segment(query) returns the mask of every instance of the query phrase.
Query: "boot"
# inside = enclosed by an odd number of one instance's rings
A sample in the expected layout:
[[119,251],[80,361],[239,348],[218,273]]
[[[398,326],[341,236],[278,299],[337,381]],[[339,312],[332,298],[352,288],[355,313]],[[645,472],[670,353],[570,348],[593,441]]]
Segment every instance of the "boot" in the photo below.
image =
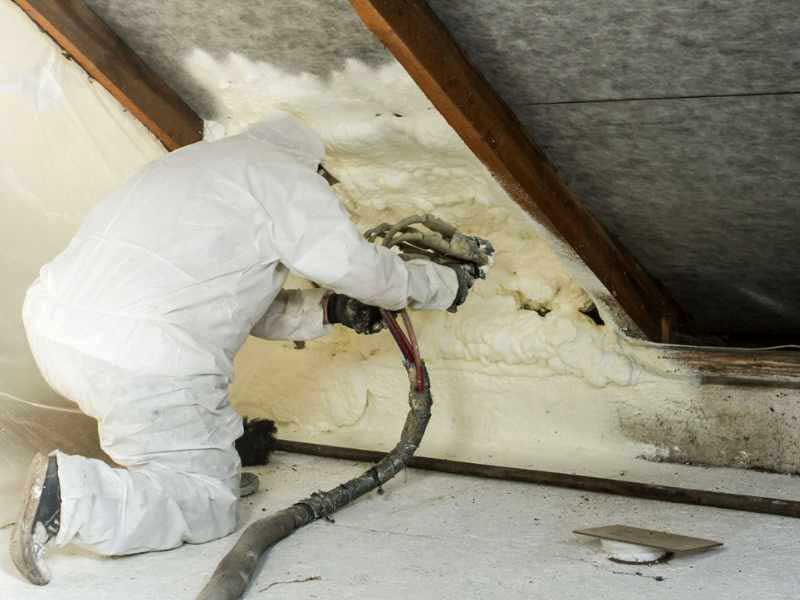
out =
[[260,483],[259,477],[255,473],[247,472],[242,472],[240,479],[240,499],[256,493],[258,491]]
[[50,579],[50,573],[44,561],[46,546],[59,532],[61,500],[56,457],[37,454],[31,463],[24,492],[26,496],[11,535],[10,546],[11,557],[19,572],[35,585],[46,585]]

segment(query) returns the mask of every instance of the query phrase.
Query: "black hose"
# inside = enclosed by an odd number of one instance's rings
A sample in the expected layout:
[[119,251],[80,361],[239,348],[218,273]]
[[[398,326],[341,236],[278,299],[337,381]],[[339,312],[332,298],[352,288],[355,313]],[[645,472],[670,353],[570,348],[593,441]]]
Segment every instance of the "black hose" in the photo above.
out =
[[[409,379],[409,410],[399,442],[393,450],[361,475],[327,492],[320,491],[286,509],[251,524],[242,534],[239,540],[219,564],[211,578],[198,596],[198,600],[235,600],[243,595],[254,575],[260,558],[266,550],[296,530],[320,518],[326,517],[361,496],[381,486],[406,467],[420,443],[430,418],[432,402],[428,374],[420,355],[412,323],[405,310],[400,312],[408,334],[400,328],[395,315],[382,309],[384,323],[400,349]],[[383,245],[387,247],[398,245],[397,233],[410,230],[418,234],[415,242],[421,250],[431,253],[430,259],[450,261],[454,259],[482,266],[490,263],[490,255],[494,250],[486,240],[459,234],[455,227],[431,215],[416,215],[403,220],[396,225],[382,224],[366,233],[364,237],[373,242],[383,237]],[[412,224],[422,224],[434,233],[424,234],[410,228]]]
[[[246,590],[255,573],[261,555],[270,547],[304,525],[331,514],[361,496],[383,485],[404,468],[420,444],[431,415],[432,399],[427,371],[423,362],[408,353],[402,342],[411,345],[411,341],[405,337],[398,339],[396,331],[397,324],[393,316],[384,315],[384,319],[392,319],[394,327],[390,329],[404,355],[404,362],[409,378],[409,410],[400,440],[393,450],[372,467],[359,476],[326,492],[317,492],[288,508],[252,523],[242,534],[239,540],[218,565],[210,580],[199,594],[198,600],[232,600],[240,598]],[[409,334],[413,338],[413,330],[409,330]]]

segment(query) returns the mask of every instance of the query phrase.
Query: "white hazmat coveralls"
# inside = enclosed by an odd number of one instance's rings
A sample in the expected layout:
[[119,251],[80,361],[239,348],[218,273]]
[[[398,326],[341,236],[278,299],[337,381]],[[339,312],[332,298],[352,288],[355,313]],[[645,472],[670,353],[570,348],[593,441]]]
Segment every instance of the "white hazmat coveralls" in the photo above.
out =
[[453,270],[423,261],[405,263],[390,251],[364,241],[324,179],[315,172],[325,152],[320,137],[285,115],[219,142],[193,144],[149,164],[122,187],[102,200],[89,214],[66,250],[45,266],[25,297],[23,317],[32,352],[44,377],[52,387],[98,421],[102,448],[123,470],[97,460],[56,452],[61,490],[61,526],[55,544],[79,543],[103,554],[116,555],[172,548],[184,542],[203,542],[229,534],[237,527],[240,463],[233,441],[242,434],[242,420],[229,404],[228,389],[233,373],[232,360],[249,333],[268,339],[306,340],[326,333],[321,304],[323,290],[281,291],[290,270],[324,287],[383,308],[447,308],[456,296],[457,282]]

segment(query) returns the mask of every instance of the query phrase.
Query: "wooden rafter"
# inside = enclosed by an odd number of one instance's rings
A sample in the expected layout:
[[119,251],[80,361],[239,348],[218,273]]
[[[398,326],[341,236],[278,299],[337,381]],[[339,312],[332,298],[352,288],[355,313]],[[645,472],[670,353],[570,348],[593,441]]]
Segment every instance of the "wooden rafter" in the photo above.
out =
[[449,33],[424,0],[350,0],[363,21],[405,68],[421,89],[474,153],[496,177],[510,195],[527,211],[575,250],[585,264],[603,284],[616,302],[648,338],[658,341],[668,341],[678,311],[662,289],[605,229],[563,183],[546,157],[528,138],[513,113],[482,76],[467,60]]
[[22,9],[96,80],[112,94],[117,100],[149,129],[169,151],[202,139],[203,122],[190,107],[157,75],[81,0],[14,0]]
[[702,383],[709,384],[788,388],[796,389],[800,387],[800,352],[789,350],[730,349],[726,348],[692,347],[669,346],[662,349],[659,354],[659,358],[675,362],[686,368],[688,373],[699,376]]

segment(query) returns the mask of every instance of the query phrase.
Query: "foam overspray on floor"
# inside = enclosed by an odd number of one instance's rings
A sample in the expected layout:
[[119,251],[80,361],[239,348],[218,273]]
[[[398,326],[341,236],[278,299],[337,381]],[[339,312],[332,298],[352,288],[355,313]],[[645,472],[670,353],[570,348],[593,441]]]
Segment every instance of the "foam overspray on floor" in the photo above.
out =
[[[570,276],[544,229],[523,212],[491,177],[397,63],[372,68],[353,60],[327,77],[290,72],[234,54],[220,60],[197,48],[185,57],[185,68],[216,99],[217,121],[207,123],[207,140],[231,134],[278,111],[288,111],[318,131],[327,145],[327,167],[341,182],[334,189],[361,229],[415,213],[432,212],[467,231],[492,240],[498,249],[496,267],[457,314],[420,312],[413,314],[434,384],[435,414],[422,452],[447,456],[609,473],[619,465],[640,456],[794,470],[800,455],[796,435],[782,425],[787,441],[779,453],[755,441],[752,416],[768,412],[776,397],[770,390],[737,390],[703,387],[649,347],[633,344],[608,325],[599,325],[585,314],[592,301]],[[405,380],[389,336],[358,337],[342,330],[299,351],[291,345],[249,340],[238,359],[233,398],[241,413],[277,419],[283,436],[359,446],[387,447],[396,439],[404,412]],[[722,423],[721,414],[734,415],[718,434],[696,420],[697,406],[703,404],[706,422]],[[798,412],[784,400],[781,411]],[[731,402],[709,403],[723,396]]]

